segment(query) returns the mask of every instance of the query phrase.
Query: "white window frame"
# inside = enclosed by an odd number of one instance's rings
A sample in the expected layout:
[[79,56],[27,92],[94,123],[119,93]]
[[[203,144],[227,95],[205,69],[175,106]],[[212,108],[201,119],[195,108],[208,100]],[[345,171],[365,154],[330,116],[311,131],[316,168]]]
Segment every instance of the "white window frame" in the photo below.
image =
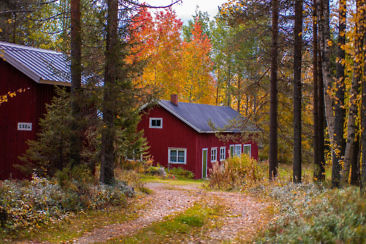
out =
[[[235,147],[234,151],[235,149],[234,156],[239,156],[240,158],[242,151],[242,145],[240,144],[235,144],[235,145],[234,149]],[[239,148],[240,146],[240,150],[239,155],[237,152],[239,151],[237,149]]]
[[249,144],[243,144],[243,154],[245,152],[244,148],[247,147],[249,147],[249,156],[251,159],[251,146],[253,145]]
[[222,147],[220,147],[220,161],[224,161],[226,158],[226,147],[224,146]]
[[[137,155],[136,154],[136,150],[133,150],[132,155],[128,155],[130,156],[126,155],[125,157],[126,161],[143,161],[143,153],[141,153]],[[132,156],[132,158],[129,157]]]
[[235,155],[235,145],[233,144],[232,143],[229,147],[230,152],[229,157],[234,157]]
[[210,159],[211,157],[211,162],[217,162],[217,147],[213,147],[212,149],[211,147],[211,152]]
[[[168,163],[171,164],[186,164],[187,162],[187,149],[185,148],[179,148],[169,147],[168,150]],[[184,162],[178,162],[178,151],[184,151]],[[171,159],[171,151],[173,151],[173,150],[177,151],[177,156],[176,156],[177,161],[176,162],[172,162]]]
[[[156,128],[160,129],[163,128],[163,118],[150,117],[149,120],[149,128]],[[152,123],[153,120],[160,120],[160,126],[153,126]]]

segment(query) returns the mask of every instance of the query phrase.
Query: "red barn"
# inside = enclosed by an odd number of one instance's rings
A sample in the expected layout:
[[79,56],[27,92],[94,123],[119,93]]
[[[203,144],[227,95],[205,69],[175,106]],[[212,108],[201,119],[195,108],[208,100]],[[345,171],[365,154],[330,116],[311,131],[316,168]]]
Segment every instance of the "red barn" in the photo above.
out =
[[70,67],[67,57],[61,53],[47,50],[32,48],[24,46],[0,42],[0,135],[1,139],[0,144],[0,179],[13,178],[22,178],[21,173],[16,170],[12,165],[21,163],[18,157],[26,151],[27,147],[26,141],[30,139],[35,139],[39,128],[38,121],[45,112],[45,104],[50,102],[55,93],[54,89],[55,85],[70,86]]
[[[180,167],[193,172],[196,178],[206,178],[210,169],[214,165],[224,160],[231,155],[239,155],[242,153],[247,153],[252,157],[258,159],[258,146],[254,139],[242,141],[240,135],[244,131],[232,125],[234,121],[242,118],[240,114],[229,107],[190,103],[178,102],[177,95],[172,95],[171,101],[161,100],[156,106],[151,109],[145,108],[139,125],[139,129],[144,131],[144,137],[147,139],[149,147],[149,153],[152,157],[155,165],[159,164],[165,167]],[[225,135],[238,135],[225,142],[218,139],[216,135],[219,132]],[[248,126],[243,130],[254,135],[258,130],[252,126]]]

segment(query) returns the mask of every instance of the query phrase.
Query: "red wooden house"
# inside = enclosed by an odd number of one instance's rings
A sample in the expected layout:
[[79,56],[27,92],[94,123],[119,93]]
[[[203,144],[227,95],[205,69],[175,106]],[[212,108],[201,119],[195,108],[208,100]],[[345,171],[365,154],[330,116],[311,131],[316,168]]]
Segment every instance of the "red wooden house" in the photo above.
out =
[[[252,157],[258,159],[258,146],[254,139],[245,141],[242,141],[240,135],[244,131],[234,127],[232,121],[241,118],[239,113],[229,107],[217,106],[189,103],[178,102],[177,95],[172,95],[171,101],[162,100],[152,109],[144,108],[141,122],[139,124],[139,129],[144,131],[144,137],[147,139],[149,147],[149,153],[152,157],[155,165],[159,164],[165,167],[181,167],[193,172],[196,178],[206,178],[210,169],[215,164],[217,164],[230,156],[247,153]],[[225,135],[237,135],[236,139],[232,139],[225,142],[219,140],[215,133],[219,132]],[[244,130],[254,135],[258,130],[253,126],[247,126]]]
[[26,141],[30,139],[35,139],[36,135],[39,130],[38,121],[45,112],[45,104],[50,102],[55,93],[54,89],[55,85],[70,86],[70,68],[68,60],[64,54],[57,52],[0,42],[0,179],[5,179],[11,177],[20,179],[23,175],[12,166],[22,162],[17,158],[26,151],[27,147]]

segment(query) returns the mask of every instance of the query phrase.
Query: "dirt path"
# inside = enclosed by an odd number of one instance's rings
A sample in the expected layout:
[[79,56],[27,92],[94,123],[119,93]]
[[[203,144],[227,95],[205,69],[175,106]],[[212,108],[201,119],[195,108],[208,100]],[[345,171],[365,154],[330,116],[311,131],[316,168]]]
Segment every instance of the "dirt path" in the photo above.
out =
[[188,191],[166,187],[167,185],[160,183],[149,183],[144,186],[154,191],[154,193],[142,199],[139,204],[147,204],[146,208],[137,214],[141,217],[121,224],[113,224],[93,231],[88,233],[80,239],[74,241],[74,243],[89,243],[102,242],[117,237],[130,235],[147,226],[154,222],[160,221],[165,217],[185,210],[193,205],[195,201],[199,200],[202,191],[196,188],[193,188]]
[[140,204],[147,203],[147,206],[138,213],[139,217],[133,220],[120,224],[113,224],[93,231],[86,234],[81,238],[73,242],[76,243],[88,243],[103,242],[113,238],[131,235],[155,222],[160,221],[166,216],[181,212],[190,207],[197,201],[203,199],[215,203],[218,201],[226,207],[225,215],[221,221],[223,225],[204,234],[204,238],[200,240],[194,240],[193,243],[216,243],[229,240],[235,243],[235,238],[240,238],[241,241],[250,241],[257,232],[262,227],[268,222],[269,218],[266,213],[265,209],[269,207],[269,203],[261,202],[254,198],[240,193],[216,192],[209,192],[199,189],[197,185],[174,186],[161,183],[149,183],[145,186],[154,191],[154,193],[140,200]]
[[227,208],[225,216],[221,221],[225,224],[218,229],[215,229],[208,233],[209,243],[215,242],[230,241],[232,244],[236,240],[241,243],[244,242],[250,242],[255,236],[269,221],[271,217],[266,210],[270,207],[270,202],[262,202],[257,199],[241,193],[215,192],[210,192],[209,195],[218,198],[221,204],[224,204]]

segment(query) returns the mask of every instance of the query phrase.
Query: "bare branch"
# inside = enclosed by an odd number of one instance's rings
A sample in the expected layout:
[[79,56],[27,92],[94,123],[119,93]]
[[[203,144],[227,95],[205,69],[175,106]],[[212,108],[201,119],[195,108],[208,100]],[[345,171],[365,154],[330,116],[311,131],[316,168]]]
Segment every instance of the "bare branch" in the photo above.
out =
[[147,4],[142,4],[135,2],[131,0],[123,0],[123,1],[136,6],[150,8],[168,8],[174,5],[175,4],[180,3],[183,1],[181,0],[176,0],[170,4],[169,5],[161,6],[154,6]]

